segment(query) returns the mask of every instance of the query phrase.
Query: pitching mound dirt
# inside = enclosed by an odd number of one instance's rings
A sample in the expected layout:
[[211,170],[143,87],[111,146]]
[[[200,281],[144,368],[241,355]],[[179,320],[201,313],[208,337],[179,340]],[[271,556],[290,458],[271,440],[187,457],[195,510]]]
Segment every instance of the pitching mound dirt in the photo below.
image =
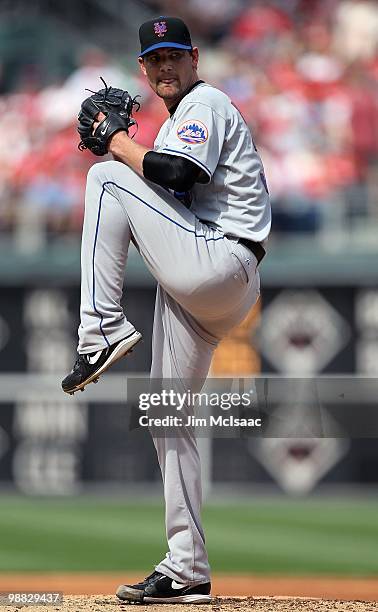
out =
[[[378,577],[365,578],[320,576],[269,576],[247,575],[240,576],[215,574],[212,578],[212,593],[214,597],[254,597],[253,602],[272,597],[307,600],[313,598],[321,600],[365,601],[378,602]],[[40,591],[63,592],[66,596],[85,595],[95,596],[114,595],[119,584],[124,584],[127,577],[127,583],[132,584],[141,580],[148,572],[133,573],[89,573],[11,574],[5,573],[0,575],[0,591],[7,592],[23,592]]]
[[[249,611],[258,612],[378,612],[378,602],[323,600],[299,598],[260,597],[254,598],[250,597],[230,598],[216,597],[210,604],[202,605],[171,605],[167,604],[153,605],[136,605],[138,612],[165,612],[169,610],[176,612],[230,612],[245,612]],[[57,607],[32,606],[32,612],[44,612],[53,610],[57,612],[129,612],[131,604],[118,603],[113,596],[65,596],[63,606]],[[3,607],[3,612],[15,612],[16,607]]]

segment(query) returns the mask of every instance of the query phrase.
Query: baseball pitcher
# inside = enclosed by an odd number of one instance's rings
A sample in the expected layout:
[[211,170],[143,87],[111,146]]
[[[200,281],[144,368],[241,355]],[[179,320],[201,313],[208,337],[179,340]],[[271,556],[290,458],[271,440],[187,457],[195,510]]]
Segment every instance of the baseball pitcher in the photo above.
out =
[[[80,148],[88,148],[96,155],[112,154],[113,160],[95,164],[88,172],[82,240],[81,320],[79,330],[78,358],[71,372],[62,382],[63,391],[72,394],[94,381],[115,362],[128,353],[142,337],[120,305],[126,261],[130,242],[134,243],[158,283],[154,317],[151,378],[190,382],[198,389],[198,382],[206,379],[214,350],[221,339],[244,318],[259,296],[259,264],[265,253],[265,245],[271,226],[269,196],[262,164],[249,130],[240,113],[225,94],[198,78],[199,53],[183,20],[171,17],[159,17],[141,25],[139,65],[153,91],[164,101],[169,114],[158,134],[152,151],[137,143],[127,135],[139,103],[126,92],[106,85],[84,101],[79,116]],[[210,601],[210,571],[200,514],[201,502],[200,464],[194,433],[188,427],[178,437],[153,436],[164,483],[168,552],[146,579],[136,585],[120,585],[116,595],[122,600],[143,603],[204,603]]]

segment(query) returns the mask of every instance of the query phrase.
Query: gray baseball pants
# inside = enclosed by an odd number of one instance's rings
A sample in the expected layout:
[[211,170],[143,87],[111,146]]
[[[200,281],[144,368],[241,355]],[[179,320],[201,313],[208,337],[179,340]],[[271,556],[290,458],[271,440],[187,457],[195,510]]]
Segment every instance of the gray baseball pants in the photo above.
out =
[[[81,319],[78,352],[84,354],[106,348],[133,331],[134,327],[120,306],[129,243],[133,241],[158,284],[154,317],[151,378],[175,379],[176,386],[192,384],[192,390],[199,390],[207,376],[213,352],[220,340],[245,317],[259,296],[259,277],[256,258],[246,247],[225,237],[222,232],[203,223],[188,209],[163,188],[140,177],[127,166],[116,160],[94,164],[88,173],[82,243]],[[162,474],[166,509],[166,529],[169,551],[164,558],[155,569],[183,584],[197,584],[210,581],[210,571],[201,521],[201,483],[200,464],[194,432],[187,428],[176,437],[152,434]]]

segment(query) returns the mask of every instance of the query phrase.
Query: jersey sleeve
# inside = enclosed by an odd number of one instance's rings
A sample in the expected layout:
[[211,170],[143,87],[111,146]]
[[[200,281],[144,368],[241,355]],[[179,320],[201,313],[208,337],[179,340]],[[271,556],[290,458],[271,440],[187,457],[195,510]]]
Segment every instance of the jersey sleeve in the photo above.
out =
[[159,152],[184,157],[193,162],[207,175],[209,183],[218,164],[225,137],[226,121],[207,104],[191,102],[183,105],[172,124],[171,128],[159,146]]

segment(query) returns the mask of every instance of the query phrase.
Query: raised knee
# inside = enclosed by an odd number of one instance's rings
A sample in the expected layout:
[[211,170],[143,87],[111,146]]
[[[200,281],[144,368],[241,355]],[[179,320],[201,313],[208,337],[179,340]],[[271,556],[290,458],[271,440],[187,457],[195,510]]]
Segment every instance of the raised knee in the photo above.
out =
[[106,160],[108,161],[98,162],[92,165],[87,174],[88,179],[108,179],[112,177],[115,171],[116,171],[121,167],[125,168],[125,165],[120,162],[113,160]]

